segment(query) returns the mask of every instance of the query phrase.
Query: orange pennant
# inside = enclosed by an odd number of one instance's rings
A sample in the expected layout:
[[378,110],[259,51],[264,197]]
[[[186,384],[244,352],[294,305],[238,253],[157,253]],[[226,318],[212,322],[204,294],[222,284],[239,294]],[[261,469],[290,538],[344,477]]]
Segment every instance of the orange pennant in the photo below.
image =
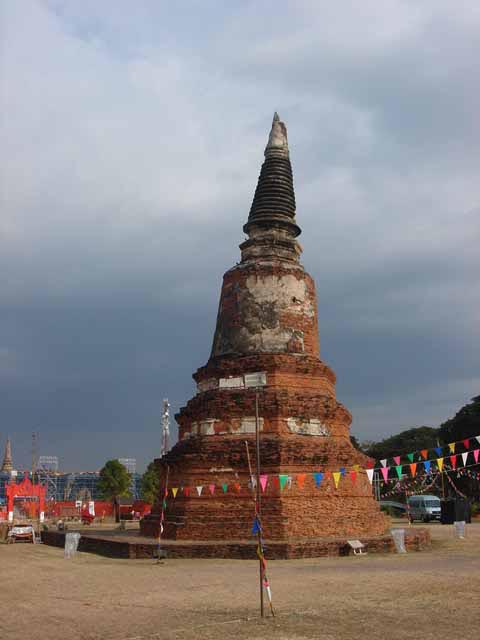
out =
[[409,465],[411,472],[412,477],[414,477],[416,473],[417,463],[413,463]]
[[299,488],[302,489],[303,489],[304,484],[306,476],[305,472],[297,475],[297,483]]
[[424,460],[426,460],[428,456],[428,450],[426,449],[422,449],[420,453]]

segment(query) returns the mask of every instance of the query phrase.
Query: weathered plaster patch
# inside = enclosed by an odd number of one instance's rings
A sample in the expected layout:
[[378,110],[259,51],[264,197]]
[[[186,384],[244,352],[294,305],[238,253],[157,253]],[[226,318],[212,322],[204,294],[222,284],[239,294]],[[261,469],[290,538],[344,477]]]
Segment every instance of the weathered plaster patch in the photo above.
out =
[[329,436],[330,432],[327,426],[318,419],[302,420],[291,417],[287,419],[287,425],[290,431],[301,435],[324,436]]

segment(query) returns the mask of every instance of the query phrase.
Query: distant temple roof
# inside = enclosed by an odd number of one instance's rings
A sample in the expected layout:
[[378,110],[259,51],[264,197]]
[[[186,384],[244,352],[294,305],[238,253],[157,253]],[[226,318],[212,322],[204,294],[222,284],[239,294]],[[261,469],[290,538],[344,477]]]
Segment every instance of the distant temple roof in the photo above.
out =
[[13,464],[10,439],[7,438],[3,463],[0,472],[11,472],[13,469]]

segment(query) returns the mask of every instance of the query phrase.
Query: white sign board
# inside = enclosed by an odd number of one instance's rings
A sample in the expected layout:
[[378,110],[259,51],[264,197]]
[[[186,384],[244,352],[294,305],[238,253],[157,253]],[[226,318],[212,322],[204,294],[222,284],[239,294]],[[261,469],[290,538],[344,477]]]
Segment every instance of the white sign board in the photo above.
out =
[[244,376],[245,382],[245,387],[261,387],[267,384],[266,376],[266,372],[257,372],[255,373],[247,374]]
[[244,386],[243,378],[241,377],[232,377],[228,378],[220,378],[219,381],[219,388],[243,388]]

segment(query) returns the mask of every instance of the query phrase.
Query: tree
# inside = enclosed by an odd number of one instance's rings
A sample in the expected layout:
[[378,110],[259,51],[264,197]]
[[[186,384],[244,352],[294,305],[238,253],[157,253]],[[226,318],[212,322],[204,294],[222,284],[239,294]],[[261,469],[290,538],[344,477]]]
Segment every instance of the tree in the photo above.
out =
[[157,500],[160,488],[158,469],[153,461],[152,463],[151,461],[141,479],[141,493],[144,500],[153,505],[156,500]]
[[124,466],[116,459],[108,460],[100,472],[99,489],[105,499],[112,499],[130,495],[131,475]]
[[378,442],[370,444],[364,451],[367,455],[378,460],[417,451],[424,449],[434,449],[437,445],[438,429],[425,426],[415,428],[411,428]]
[[439,431],[439,436],[445,444],[458,441],[480,435],[480,395],[473,398],[470,403],[461,408],[454,417],[448,420],[441,425]]

